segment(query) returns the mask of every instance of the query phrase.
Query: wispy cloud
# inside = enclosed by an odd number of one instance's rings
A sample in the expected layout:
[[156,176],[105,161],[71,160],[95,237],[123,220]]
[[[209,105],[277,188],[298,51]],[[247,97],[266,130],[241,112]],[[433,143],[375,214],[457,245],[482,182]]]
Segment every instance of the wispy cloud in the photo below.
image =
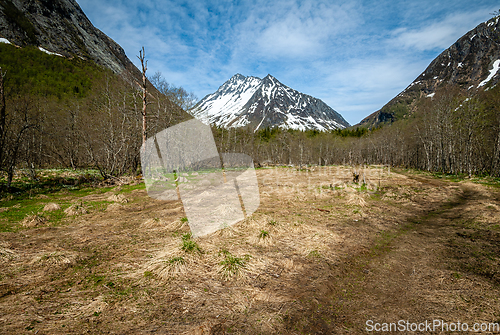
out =
[[295,59],[314,58],[324,56],[335,42],[340,34],[353,31],[355,27],[361,23],[361,19],[354,2],[344,3],[325,3],[313,1],[304,2],[282,1],[273,1],[268,7],[262,3],[256,3],[254,8],[250,8],[248,17],[242,23],[235,25],[235,31],[237,43],[235,50],[236,55],[250,52],[254,57]]
[[77,0],[93,23],[122,46],[132,61],[138,65],[137,55],[142,45],[146,48],[150,74],[160,70],[168,81],[184,87],[201,97],[214,91],[225,81],[237,72],[247,75],[264,76],[269,72],[288,86],[324,100],[353,124],[379,108],[406,87],[437,55],[470,29],[489,17],[489,13],[499,8],[494,0],[458,0],[441,2],[433,0],[413,0],[398,2],[383,0],[376,2],[364,0],[330,0],[223,1],[209,0],[202,1],[148,0]]
[[[430,21],[425,25],[411,29],[404,27],[393,30],[392,38],[388,41],[390,46],[397,48],[400,47],[417,51],[422,51],[438,49],[446,49],[466,32],[476,26],[485,16],[485,8],[471,12],[463,12],[453,13],[441,20],[434,22]],[[458,26],[462,29],[457,29]]]

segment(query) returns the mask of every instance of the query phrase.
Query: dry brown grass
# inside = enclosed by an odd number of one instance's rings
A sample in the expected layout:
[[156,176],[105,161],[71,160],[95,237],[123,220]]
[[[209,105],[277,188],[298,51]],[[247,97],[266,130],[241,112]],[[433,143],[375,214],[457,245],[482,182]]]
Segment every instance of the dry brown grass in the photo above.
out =
[[78,202],[76,203],[71,205],[71,206],[64,210],[64,213],[70,216],[73,216],[87,214],[88,212],[87,208],[86,207],[83,203],[84,202]]
[[126,195],[120,194],[114,194],[107,198],[108,201],[121,203],[122,204],[126,204],[129,200],[124,196]]
[[50,202],[52,203],[48,203],[44,206],[43,211],[54,211],[59,210],[62,208],[56,203]]
[[[392,173],[382,167],[358,169],[366,182],[366,187],[352,183],[352,168],[340,166],[299,171],[289,168],[257,169],[262,203],[256,213],[235,225],[193,241],[200,248],[190,251],[183,247],[189,228],[181,202],[151,200],[143,189],[121,195],[121,187],[107,193],[95,193],[78,200],[66,193],[67,201],[87,210],[66,218],[63,225],[49,228],[35,224],[15,233],[0,233],[0,316],[0,328],[11,334],[38,330],[42,333],[112,333],[221,334],[229,332],[242,334],[354,333],[361,332],[368,316],[392,322],[395,317],[405,317],[417,321],[430,317],[466,320],[499,318],[499,302],[493,298],[498,289],[485,278],[461,272],[441,259],[446,256],[449,234],[463,227],[463,221],[474,217],[474,224],[488,227],[500,221],[498,193],[477,185],[436,182],[432,179]],[[445,205],[452,199],[473,191],[475,196],[453,204],[454,211],[462,210],[460,218],[451,217]],[[106,208],[84,207],[82,202],[114,201]],[[452,276],[458,271],[461,277],[457,279]],[[460,300],[467,295],[468,303]]]
[[29,215],[24,219],[20,222],[22,226],[31,228],[32,227],[36,227],[44,225],[47,223],[47,219],[45,217],[33,214],[34,215]]

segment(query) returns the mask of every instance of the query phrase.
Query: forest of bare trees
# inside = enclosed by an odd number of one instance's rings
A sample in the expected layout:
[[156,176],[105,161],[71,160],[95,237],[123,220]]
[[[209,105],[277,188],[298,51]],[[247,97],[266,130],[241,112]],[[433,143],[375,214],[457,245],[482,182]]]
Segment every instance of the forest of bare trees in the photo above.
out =
[[[142,93],[135,84],[126,82],[117,76],[106,75],[103,80],[98,82],[86,98],[61,100],[51,97],[42,97],[13,90],[4,89],[2,79],[0,84],[0,168],[7,176],[7,186],[10,186],[15,170],[21,168],[30,172],[31,177],[36,179],[36,169],[56,167],[73,168],[93,168],[98,170],[103,178],[126,174],[136,174],[140,166],[139,149],[142,143]],[[153,134],[186,118],[186,114],[166,97],[155,89],[151,89],[147,115],[148,123],[147,134]],[[5,76],[9,74],[2,72]]]
[[213,128],[220,152],[241,152],[251,155],[257,164],[315,164],[319,165],[338,164],[358,165],[363,164],[380,164],[452,174],[483,175],[500,176],[500,100],[499,89],[497,87],[470,98],[457,90],[439,90],[433,98],[427,98],[419,103],[415,113],[401,120],[367,132],[360,129],[328,132],[266,129],[254,133],[249,129],[227,129]]
[[[471,98],[457,90],[438,91],[433,98],[426,98],[416,106],[416,112],[399,121],[372,130],[356,129],[329,132],[264,129],[255,132],[250,128],[226,129],[211,127],[220,153],[235,152],[247,154],[253,158],[256,166],[270,164],[302,166],[308,164],[320,165],[343,164],[349,165],[380,164],[455,174],[500,176],[500,88],[496,87]],[[82,98],[64,100],[32,94],[5,87],[5,79],[10,73],[1,70],[0,83],[0,167],[6,176],[6,185],[10,186],[16,169],[22,169],[35,179],[37,169],[55,167],[96,169],[104,179],[114,176],[140,173],[140,147],[142,143],[144,93],[136,83],[128,83],[116,76],[106,74],[96,83],[89,94]],[[189,108],[194,105],[195,98],[183,89],[170,85],[157,73],[149,79],[158,89],[151,86],[148,90],[146,133],[148,137],[189,117],[178,105]]]

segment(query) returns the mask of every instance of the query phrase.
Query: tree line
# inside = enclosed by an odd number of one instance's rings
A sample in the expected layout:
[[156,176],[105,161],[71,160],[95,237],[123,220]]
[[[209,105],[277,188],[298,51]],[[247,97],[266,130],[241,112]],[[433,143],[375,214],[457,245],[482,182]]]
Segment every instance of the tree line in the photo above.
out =
[[277,128],[260,130],[254,133],[251,129],[225,129],[213,127],[215,138],[220,152],[232,151],[245,153],[253,157],[257,165],[266,164],[289,164],[293,165],[316,164],[320,165],[337,164],[360,165],[381,164],[451,174],[484,175],[500,176],[500,87],[494,87],[471,97],[458,89],[439,89],[434,96],[420,100],[414,108],[414,112],[395,122],[370,130],[362,128],[335,130],[330,132],[285,130]]
[[[104,179],[125,174],[134,174],[140,171],[140,159],[139,150],[142,144],[143,122],[143,92],[137,83],[129,82],[107,70],[89,62],[82,63],[79,59],[67,59],[60,57],[47,55],[29,48],[18,49],[11,46],[2,47],[12,49],[0,54],[0,169],[6,177],[6,186],[10,188],[16,169],[22,168],[30,173],[32,178],[37,178],[36,169],[56,167],[73,168],[96,168]],[[183,110],[169,99],[165,93],[158,90],[147,79],[147,128],[144,133],[149,136],[190,117]],[[47,70],[33,79],[27,67],[34,55],[47,64]],[[57,87],[53,87],[53,78],[74,78],[74,80],[62,81]],[[157,75],[156,81],[167,87],[171,88],[164,79]],[[14,62],[12,54],[26,62]],[[172,97],[176,93],[168,92]]]
[[[140,173],[140,150],[144,134],[149,137],[190,117],[180,108],[191,109],[196,101],[196,97],[182,88],[169,84],[158,72],[146,80],[146,99],[141,84],[126,81],[110,72],[89,63],[74,64],[81,61],[46,55],[36,55],[33,49],[16,49],[19,58],[43,57],[50,71],[38,74],[37,80],[29,79],[30,74],[22,63],[7,66],[0,56],[0,169],[6,176],[6,183],[9,187],[17,168],[23,168],[36,178],[38,169],[56,167],[74,168],[95,168],[105,179],[114,176]],[[422,98],[413,108],[414,112],[393,123],[371,130],[362,127],[324,132],[313,130],[303,131],[268,128],[255,131],[249,128],[223,128],[211,126],[219,153],[230,152],[246,153],[254,159],[255,165],[275,164],[300,166],[308,164],[327,165],[335,164],[356,165],[380,164],[455,174],[500,176],[500,87],[491,87],[473,97],[457,89],[439,89],[432,98]],[[51,87],[53,76],[70,79],[56,87]]]

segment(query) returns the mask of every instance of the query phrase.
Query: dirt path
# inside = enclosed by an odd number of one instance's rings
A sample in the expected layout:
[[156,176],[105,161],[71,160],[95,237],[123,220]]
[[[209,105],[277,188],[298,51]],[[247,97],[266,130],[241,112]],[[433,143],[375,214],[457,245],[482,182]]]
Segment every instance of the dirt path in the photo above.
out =
[[[498,322],[500,318],[499,286],[496,281],[469,271],[462,271],[463,260],[458,260],[453,257],[453,241],[463,235],[463,222],[467,222],[471,213],[467,211],[473,204],[486,198],[476,187],[462,186],[454,197],[437,208],[412,219],[405,225],[381,241],[369,252],[354,261],[354,265],[343,277],[343,282],[340,292],[343,296],[338,300],[342,307],[341,321],[335,328],[335,333],[358,333],[364,330],[373,330],[377,322],[382,328],[384,323],[396,323],[401,333],[428,333],[429,327],[426,331],[416,332],[405,331],[409,325],[405,321],[416,324],[438,320],[448,323],[466,322],[471,327],[476,322]],[[426,182],[437,186],[435,179],[430,182],[419,177],[419,182]],[[472,251],[466,249],[458,251],[464,254]],[[432,329],[439,333],[442,329],[438,326]],[[496,233],[493,242],[500,242]],[[397,322],[404,320],[403,327]],[[484,241],[474,241],[479,245]]]

